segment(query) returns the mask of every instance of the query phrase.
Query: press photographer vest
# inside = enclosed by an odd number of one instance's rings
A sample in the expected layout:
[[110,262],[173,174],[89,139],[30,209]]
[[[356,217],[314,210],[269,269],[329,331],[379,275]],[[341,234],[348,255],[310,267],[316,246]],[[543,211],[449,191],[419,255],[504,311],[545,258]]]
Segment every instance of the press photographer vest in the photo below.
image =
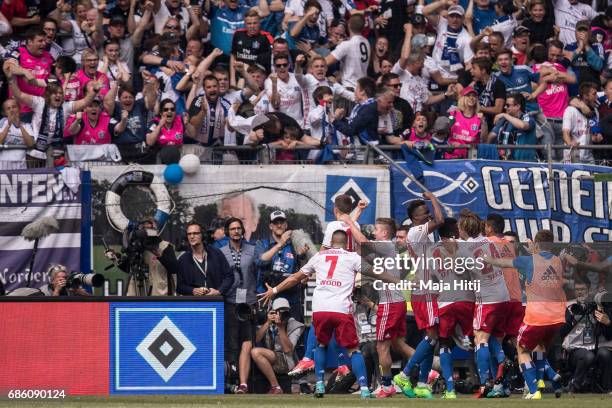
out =
[[603,347],[612,348],[612,340],[607,340],[602,334],[596,337],[598,330],[596,329],[597,321],[591,313],[583,317],[581,316],[574,316],[577,322],[563,340],[562,345],[563,349],[570,351],[578,349],[594,350],[596,346],[599,348]]

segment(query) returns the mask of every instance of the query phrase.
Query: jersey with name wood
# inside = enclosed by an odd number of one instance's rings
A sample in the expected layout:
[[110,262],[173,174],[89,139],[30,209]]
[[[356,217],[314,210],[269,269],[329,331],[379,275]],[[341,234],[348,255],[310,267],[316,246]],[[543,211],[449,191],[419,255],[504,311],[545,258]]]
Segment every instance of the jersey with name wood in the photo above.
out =
[[333,312],[345,314],[352,314],[353,307],[352,296],[356,274],[361,270],[361,257],[356,253],[334,248],[321,251],[311,258],[301,270],[305,275],[310,276],[314,273],[316,280],[316,287],[313,294],[312,303],[312,312]]

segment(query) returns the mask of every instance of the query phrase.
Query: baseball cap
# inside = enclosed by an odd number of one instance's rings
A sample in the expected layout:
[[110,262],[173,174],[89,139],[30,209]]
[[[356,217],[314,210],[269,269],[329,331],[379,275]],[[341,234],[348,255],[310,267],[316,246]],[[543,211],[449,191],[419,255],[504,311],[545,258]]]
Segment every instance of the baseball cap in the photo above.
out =
[[450,127],[450,121],[448,117],[444,116],[439,116],[435,121],[432,130],[433,133],[448,132]]
[[116,14],[115,14],[111,16],[109,23],[109,25],[113,26],[114,25],[120,25],[120,24],[124,25],[126,24],[126,20],[125,19],[122,15]]
[[576,28],[575,26],[576,31],[583,30],[587,30],[587,31],[591,30],[591,25],[589,20],[581,20],[576,23]]
[[272,310],[286,309],[290,309],[290,306],[288,301],[284,298],[277,298],[273,301],[272,306]]
[[426,25],[426,20],[423,14],[416,14],[411,18],[411,22],[413,26],[422,26]]
[[529,28],[521,25],[517,27],[516,27],[513,32],[513,37],[521,36],[522,35],[526,33],[527,34],[531,33],[530,32]]
[[270,222],[273,222],[277,220],[282,219],[286,220],[287,219],[286,214],[282,211],[278,210],[273,212],[270,214]]
[[471,93],[473,93],[477,94],[476,90],[473,88],[469,86],[467,87],[465,87],[461,93],[462,96],[465,96]]
[[465,11],[463,7],[459,5],[454,5],[448,8],[448,15],[457,14],[463,16],[465,15]]

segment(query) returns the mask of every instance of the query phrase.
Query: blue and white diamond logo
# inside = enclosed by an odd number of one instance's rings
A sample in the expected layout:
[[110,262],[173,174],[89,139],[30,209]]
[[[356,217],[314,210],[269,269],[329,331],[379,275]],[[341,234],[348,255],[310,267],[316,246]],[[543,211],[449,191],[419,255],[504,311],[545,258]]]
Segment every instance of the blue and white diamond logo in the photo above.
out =
[[168,317],[166,315],[149,333],[136,348],[137,351],[143,358],[165,382],[168,382],[190,357],[196,351],[196,347]]

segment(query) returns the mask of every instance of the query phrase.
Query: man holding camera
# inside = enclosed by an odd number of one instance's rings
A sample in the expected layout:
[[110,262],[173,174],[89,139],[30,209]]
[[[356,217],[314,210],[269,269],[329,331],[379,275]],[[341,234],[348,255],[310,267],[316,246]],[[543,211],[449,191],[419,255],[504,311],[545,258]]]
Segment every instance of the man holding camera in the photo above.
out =
[[205,232],[203,228],[199,223],[192,221],[187,226],[186,234],[190,248],[178,258],[177,293],[181,295],[192,296],[224,296],[231,288],[234,282],[234,276],[225,257],[221,251],[208,245],[204,245],[203,235]]
[[45,296],[92,296],[80,286],[80,282],[77,286],[73,285],[70,279],[70,275],[64,265],[59,264],[55,264],[48,270],[48,274],[50,282],[49,284],[41,289]]
[[277,379],[276,374],[287,374],[290,368],[294,366],[297,360],[295,352],[295,347],[304,329],[304,324],[299,322],[290,316],[290,305],[286,298],[276,298],[272,305],[272,309],[268,313],[266,322],[258,328],[255,339],[256,343],[262,346],[251,349],[251,355],[255,363],[270,383],[270,389],[268,394],[282,394],[283,392]]
[[240,218],[232,217],[225,222],[225,234],[230,237],[229,243],[220,249],[227,261],[234,275],[234,284],[225,297],[225,316],[226,362],[235,363],[238,356],[238,369],[240,384],[236,391],[237,394],[243,394],[248,392],[247,382],[250,370],[251,361],[250,356],[255,327],[253,320],[239,321],[236,312],[240,304],[252,310],[257,308],[256,287],[257,283],[256,256],[255,246],[247,242],[244,237],[245,231],[244,224]]
[[[307,246],[298,249],[294,248],[291,239],[291,235],[292,231],[288,229],[287,217],[283,211],[278,210],[271,213],[269,227],[272,234],[270,239],[262,240],[257,242],[256,253],[260,254],[256,261],[258,269],[258,293],[266,292],[265,284],[272,286],[277,285],[292,274],[298,270],[298,257],[302,256],[308,250]],[[298,321],[302,321],[303,308],[301,294],[301,287],[297,286],[283,293],[283,297],[287,300],[290,306],[291,316]]]
[[[601,294],[596,294],[593,299],[589,299],[589,280],[575,280],[574,289],[576,300],[570,304],[566,310],[566,322],[559,332],[563,339],[562,347],[569,353],[569,367],[574,370],[572,379],[569,385],[570,392],[590,392],[589,384],[597,384],[601,387],[600,391],[609,392],[612,388],[612,324],[609,317],[610,309],[606,303],[601,303]],[[588,371],[593,367],[598,369],[597,378],[587,378]]]
[[[167,241],[160,239],[156,220],[151,217],[146,219],[141,223],[141,228],[147,232],[147,237],[143,257],[144,262],[148,269],[148,285],[141,287],[145,282],[137,282],[138,278],[132,273],[130,276],[128,285],[127,296],[135,296],[139,294],[153,296],[172,296],[175,294],[176,280],[176,275],[179,268],[173,246]],[[126,270],[126,262],[118,266],[123,270]],[[149,240],[154,243],[149,246]],[[127,263],[131,262],[128,258]]]

